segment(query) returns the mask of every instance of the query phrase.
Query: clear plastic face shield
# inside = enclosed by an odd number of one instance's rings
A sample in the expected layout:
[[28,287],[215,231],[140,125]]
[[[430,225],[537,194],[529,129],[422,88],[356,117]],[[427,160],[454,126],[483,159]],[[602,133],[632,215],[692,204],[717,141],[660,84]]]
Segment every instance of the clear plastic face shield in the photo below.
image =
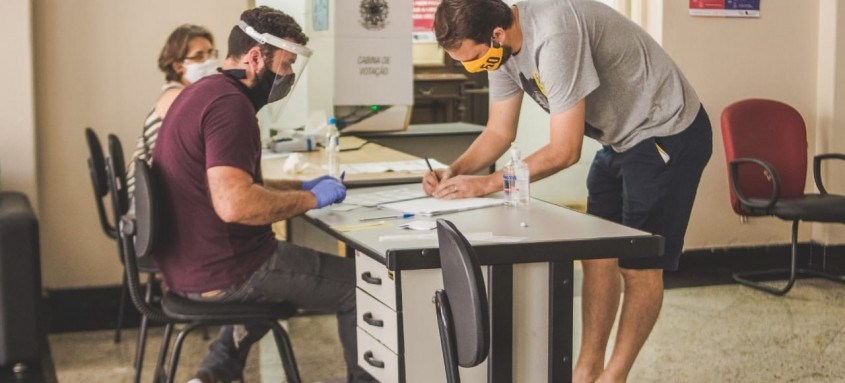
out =
[[268,64],[263,72],[256,79],[257,87],[268,94],[267,102],[258,113],[259,120],[263,129],[275,129],[280,130],[285,128],[282,118],[282,113],[290,99],[296,84],[298,83],[312,53],[311,49],[291,41],[266,33],[260,33],[241,20],[238,25],[246,34],[260,43],[269,45],[279,50],[273,50],[273,57],[267,57],[264,63]]

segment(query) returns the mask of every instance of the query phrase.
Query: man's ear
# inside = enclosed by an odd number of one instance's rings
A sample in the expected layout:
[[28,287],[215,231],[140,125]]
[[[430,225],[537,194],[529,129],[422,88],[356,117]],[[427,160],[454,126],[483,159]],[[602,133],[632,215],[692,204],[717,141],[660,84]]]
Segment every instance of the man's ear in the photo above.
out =
[[504,44],[507,40],[507,34],[505,30],[501,27],[496,27],[493,31],[492,33],[492,37],[496,42],[500,44]]
[[249,50],[245,55],[246,63],[252,71],[257,73],[263,66],[264,62],[264,58],[259,45],[256,45]]

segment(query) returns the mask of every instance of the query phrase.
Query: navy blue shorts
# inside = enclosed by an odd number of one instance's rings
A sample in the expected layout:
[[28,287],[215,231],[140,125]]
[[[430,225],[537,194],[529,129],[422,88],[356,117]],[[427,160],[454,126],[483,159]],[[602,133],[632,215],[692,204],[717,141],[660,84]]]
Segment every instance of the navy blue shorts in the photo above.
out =
[[[587,182],[589,192],[587,213],[631,227],[663,236],[665,240],[665,252],[663,256],[639,258],[619,259],[619,267],[630,269],[654,269],[677,270],[685,235],[699,182],[704,168],[712,154],[712,128],[707,114],[702,105],[696,118],[688,128],[678,134],[662,137],[652,137],[619,154],[607,145],[597,152],[590,169]],[[668,156],[668,162],[658,149],[658,145]]]

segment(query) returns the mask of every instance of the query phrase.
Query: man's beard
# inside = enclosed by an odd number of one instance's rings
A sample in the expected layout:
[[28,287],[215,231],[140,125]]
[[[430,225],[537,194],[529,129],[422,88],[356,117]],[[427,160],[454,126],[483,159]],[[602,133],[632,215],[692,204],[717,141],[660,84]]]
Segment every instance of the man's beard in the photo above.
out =
[[503,53],[501,62],[499,66],[500,68],[510,59],[513,54],[512,46],[508,45],[504,45],[503,43],[502,47],[503,49]]

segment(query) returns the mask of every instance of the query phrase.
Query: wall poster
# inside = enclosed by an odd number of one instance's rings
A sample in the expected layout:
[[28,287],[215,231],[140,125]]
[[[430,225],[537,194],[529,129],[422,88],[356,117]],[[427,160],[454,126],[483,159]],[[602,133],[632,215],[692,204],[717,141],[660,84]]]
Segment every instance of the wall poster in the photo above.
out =
[[413,42],[428,43],[437,42],[433,31],[434,23],[434,17],[437,7],[441,1],[439,0],[412,0],[413,34]]
[[689,0],[689,11],[690,15],[695,16],[724,17],[735,17],[760,18],[760,0]]

